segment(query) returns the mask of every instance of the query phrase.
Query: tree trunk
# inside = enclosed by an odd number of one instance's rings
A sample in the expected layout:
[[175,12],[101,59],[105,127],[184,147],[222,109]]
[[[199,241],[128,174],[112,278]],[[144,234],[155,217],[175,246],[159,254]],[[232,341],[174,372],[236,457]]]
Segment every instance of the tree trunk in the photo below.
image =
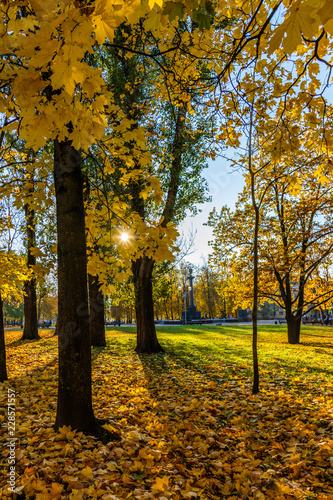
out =
[[6,367],[6,356],[5,339],[4,330],[3,309],[3,303],[2,298],[0,292],[0,382],[3,382],[8,379]]
[[[22,339],[39,339],[38,331],[37,308],[36,281],[34,277],[24,283],[24,315],[25,317],[23,334]],[[36,257],[31,252],[31,248],[35,247],[35,215],[34,210],[30,208],[29,204],[25,204],[25,212],[27,227],[27,265],[30,270],[36,263]],[[31,188],[32,192],[33,188]]]
[[41,317],[41,303],[42,299],[43,298],[39,297],[37,305],[37,321],[40,321]]
[[56,197],[57,215],[58,249],[58,318],[57,323],[59,354],[59,372],[57,414],[55,425],[56,429],[65,425],[84,432],[95,432],[96,426],[92,405],[91,374],[91,344],[90,340],[87,283],[87,269],[84,208],[83,199],[83,185],[81,167],[81,159],[78,152],[72,147],[69,141],[62,141],[54,140],[54,173]]
[[300,340],[301,318],[296,318],[294,315],[286,317],[287,322],[288,336],[288,340],[289,344],[300,344]]
[[252,343],[253,365],[253,381],[252,394],[257,394],[259,391],[259,377],[258,354],[258,330],[257,326],[258,308],[258,255],[259,251],[258,246],[258,241],[260,217],[259,207],[256,201],[255,182],[255,174],[252,165],[252,140],[253,118],[253,114],[254,100],[251,104],[250,115],[249,142],[248,145],[248,168],[251,178],[251,193],[252,205],[255,215],[254,239],[253,244],[253,307],[252,314],[253,328]]
[[132,270],[134,279],[135,301],[135,305],[137,329],[137,345],[135,351],[138,353],[153,353],[164,352],[164,350],[159,343],[157,338],[154,320],[153,292],[152,287],[152,274],[154,266],[154,260],[144,257],[132,262]]
[[253,261],[254,269],[253,299],[253,308],[252,312],[253,330],[252,342],[253,360],[253,384],[252,393],[256,395],[259,391],[259,377],[258,354],[258,330],[257,326],[258,306],[258,242],[259,220],[259,212],[258,208],[254,202],[255,214],[255,223],[254,246],[254,257]]
[[88,275],[89,289],[89,301],[90,323],[90,327],[91,345],[94,347],[106,347],[105,326],[105,322],[104,297],[102,292],[100,289],[100,284],[97,276]]
[[37,311],[36,304],[37,306],[36,295],[36,290],[35,286],[34,279],[33,279],[25,283],[24,288],[25,295],[24,296],[24,327],[22,339],[39,339],[38,330]]

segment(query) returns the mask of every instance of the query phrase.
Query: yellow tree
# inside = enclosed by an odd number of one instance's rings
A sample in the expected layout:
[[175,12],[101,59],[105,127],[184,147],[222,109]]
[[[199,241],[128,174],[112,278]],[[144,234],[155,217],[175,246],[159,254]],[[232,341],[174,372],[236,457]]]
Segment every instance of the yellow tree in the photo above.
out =
[[[20,116],[20,134],[27,142],[28,147],[39,148],[47,139],[54,141],[54,169],[57,209],[59,276],[59,383],[56,427],[66,424],[85,431],[98,431],[99,427],[93,415],[91,392],[91,361],[86,278],[87,274],[86,263],[84,216],[80,149],[84,149],[103,136],[106,123],[105,108],[109,101],[103,92],[104,82],[99,69],[92,67],[86,54],[93,54],[95,45],[104,43],[106,39],[112,42],[115,29],[123,22],[137,22],[148,13],[147,20],[155,34],[164,29],[169,18],[184,17],[186,13],[192,15],[195,21],[205,24],[210,19],[203,3],[157,1],[157,10],[152,12],[155,2],[132,0],[117,4],[108,0],[59,2],[54,0],[42,3],[38,0],[11,0],[2,4],[0,12],[2,21],[1,40],[1,91],[4,98],[0,110],[6,112],[8,119],[16,113]],[[282,1],[256,0],[252,2],[236,0],[232,2],[221,0],[217,6],[220,19],[233,20],[232,29],[227,32],[224,45],[228,60],[218,73],[218,81],[222,82],[233,69],[239,55],[250,47],[258,48],[262,41],[265,49],[270,24]],[[298,1],[290,2],[282,29],[271,44],[274,49],[274,41],[282,39],[290,17],[294,22],[293,27],[298,36],[288,49],[293,50],[302,36],[310,37],[323,26],[329,31],[332,17],[328,10],[329,2]],[[323,46],[323,37],[318,41],[309,41],[316,54]],[[310,8],[310,22],[305,25],[300,23],[302,10],[308,13]],[[179,65],[174,74],[180,81],[184,70]],[[198,58],[198,40],[194,40],[193,58]],[[215,35],[213,27],[208,36],[212,40]],[[198,76],[194,74],[192,84],[197,84]],[[221,48],[214,53],[220,58]],[[186,70],[186,78],[191,74]]]
[[205,261],[201,266],[196,269],[195,292],[197,310],[201,311],[202,317],[215,318],[216,316],[221,317],[225,317],[226,314],[224,300],[224,296],[220,297],[218,293],[218,275],[210,265]]
[[[157,339],[154,322],[153,291],[152,280],[155,264],[171,257],[177,233],[174,228],[185,215],[186,208],[196,211],[196,204],[205,200],[205,183],[199,173],[206,165],[206,156],[210,153],[207,139],[211,133],[206,120],[198,115],[204,115],[201,109],[195,109],[194,101],[201,97],[184,91],[181,96],[174,95],[179,86],[165,81],[165,76],[160,66],[167,68],[168,60],[162,56],[160,50],[156,51],[159,64],[144,52],[149,46],[155,49],[154,39],[139,26],[123,25],[117,32],[113,44],[107,49],[101,50],[100,56],[109,85],[112,107],[118,112],[110,114],[109,122],[112,127],[112,142],[108,135],[99,143],[99,149],[92,147],[91,154],[103,169],[104,178],[108,183],[108,190],[103,183],[101,176],[93,179],[91,183],[100,188],[95,194],[95,202],[100,206],[102,197],[114,215],[114,227],[110,227],[110,243],[118,247],[118,257],[127,265],[126,258],[130,259],[130,268],[133,278],[136,300],[137,341],[136,352],[157,352],[163,349]],[[116,217],[127,235],[126,252],[120,246],[126,242],[114,235]],[[100,217],[99,248],[103,246],[107,225],[104,217]],[[188,22],[178,26],[182,36],[188,37]],[[90,224],[99,216],[94,208],[89,212],[93,217]],[[175,67],[181,62],[174,56]],[[129,51],[136,53],[130,56]],[[184,55],[182,62],[187,61]]]
[[[262,209],[258,235],[259,261],[258,291],[261,302],[268,300],[276,302],[285,312],[288,328],[288,342],[297,345],[300,341],[300,329],[302,317],[313,309],[322,305],[332,298],[331,279],[327,274],[327,259],[330,259],[333,250],[332,229],[332,207],[331,169],[325,156],[311,158],[299,154],[295,154],[280,161],[274,168],[276,174],[278,169],[283,172],[270,184],[265,203]],[[249,191],[247,187],[233,212],[224,208],[219,215],[215,213],[211,214],[210,224],[214,227],[215,237],[214,243],[215,259],[224,251],[226,264],[239,285],[235,287],[231,278],[229,285],[247,307],[251,303],[250,287],[253,265],[249,257],[249,250],[252,245],[251,235],[254,223],[249,206]]]
[[9,116],[16,111],[20,114],[21,137],[25,139],[28,147],[38,148],[44,145],[47,139],[54,141],[54,171],[57,207],[59,286],[59,382],[56,427],[66,424],[85,431],[99,431],[99,426],[94,417],[92,406],[91,385],[91,359],[88,317],[85,229],[82,187],[81,158],[78,149],[86,146],[103,135],[105,123],[104,107],[107,103],[106,97],[102,95],[103,80],[99,71],[91,67],[84,59],[85,52],[93,52],[95,42],[104,43],[106,36],[112,38],[114,27],[121,23],[132,10],[131,1],[120,8],[106,4],[87,7],[79,2],[63,2],[60,8],[58,3],[51,1],[44,4],[29,1],[18,4],[14,1],[0,9],[4,28],[1,39],[4,56],[1,77],[3,93],[5,98],[5,110]]
[[27,268],[24,257],[17,254],[12,250],[8,248],[8,238],[6,233],[12,225],[10,218],[3,210],[1,206],[0,219],[0,236],[1,240],[0,255],[0,383],[7,379],[5,342],[3,310],[3,302],[6,300],[22,300],[23,297],[22,290],[23,285],[30,276],[30,272]]

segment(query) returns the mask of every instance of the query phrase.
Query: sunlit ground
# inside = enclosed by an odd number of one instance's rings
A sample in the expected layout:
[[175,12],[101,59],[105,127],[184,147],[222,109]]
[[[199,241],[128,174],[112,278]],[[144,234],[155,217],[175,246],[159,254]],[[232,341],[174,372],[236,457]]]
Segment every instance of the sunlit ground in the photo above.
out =
[[[16,391],[16,484],[21,498],[82,500],[89,499],[115,500],[128,498],[174,500],[190,498],[205,499],[331,499],[333,494],[333,352],[332,327],[303,326],[300,346],[288,345],[285,326],[272,325],[259,327],[259,355],[261,379],[261,394],[251,396],[251,326],[223,326],[167,327],[158,329],[158,336],[167,354],[135,355],[135,328],[122,327],[107,330],[107,348],[93,348],[93,388],[95,414],[108,420],[108,428],[121,433],[122,441],[105,445],[90,437],[66,428],[56,434],[52,427],[55,418],[57,375],[57,340],[52,330],[44,330],[40,341],[20,341],[21,331],[6,332],[9,381],[1,385],[1,403],[2,437],[5,443],[8,438],[6,405],[8,387]],[[7,497],[7,451],[5,447],[0,499]]]

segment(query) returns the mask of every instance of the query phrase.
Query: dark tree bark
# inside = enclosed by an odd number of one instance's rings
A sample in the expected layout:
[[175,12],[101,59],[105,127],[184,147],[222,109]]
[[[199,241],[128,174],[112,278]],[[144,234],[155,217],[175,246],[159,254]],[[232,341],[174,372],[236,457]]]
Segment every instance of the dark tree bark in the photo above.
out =
[[[24,323],[24,327],[22,339],[39,339],[38,330],[37,307],[36,280],[34,277],[24,283],[24,314],[25,318]],[[25,214],[27,226],[27,265],[30,270],[36,263],[36,257],[31,253],[31,249],[35,246],[35,215],[34,210],[30,208],[29,203],[25,204]],[[33,188],[31,190],[33,193]]]
[[152,286],[152,274],[154,266],[154,261],[146,257],[143,257],[132,262],[132,269],[134,282],[135,296],[135,305],[137,329],[137,345],[135,351],[138,353],[151,353],[164,352],[164,350],[159,343],[157,338],[154,320],[154,310]]
[[91,343],[90,339],[87,282],[87,267],[84,206],[83,199],[83,185],[81,167],[81,159],[78,152],[72,147],[70,141],[62,141],[54,140],[54,173],[56,196],[58,244],[58,319],[57,323],[59,354],[59,372],[57,414],[55,425],[56,429],[65,425],[84,432],[95,432],[97,424],[94,415],[92,405],[91,374]]
[[286,317],[287,323],[288,336],[288,340],[289,344],[299,344],[300,342],[301,319],[301,318],[296,317],[293,315]]
[[40,297],[39,296],[37,303],[37,320],[39,323],[41,316],[41,302],[42,298]]
[[2,298],[0,292],[0,382],[3,382],[8,379],[6,367],[6,356],[5,339],[4,330],[3,309],[3,303]]
[[91,345],[94,347],[106,347],[105,326],[105,318],[104,297],[102,292],[100,288],[99,278],[90,274],[88,275],[89,291],[89,303],[90,321],[90,325]]
[[254,247],[253,266],[254,267],[253,276],[254,281],[253,288],[253,306],[252,313],[253,331],[252,342],[253,364],[253,382],[252,393],[256,395],[259,391],[259,377],[258,354],[258,329],[257,325],[258,307],[258,243],[259,221],[260,214],[259,209],[255,201],[254,192],[254,180],[252,177],[252,188],[253,206],[255,213]]

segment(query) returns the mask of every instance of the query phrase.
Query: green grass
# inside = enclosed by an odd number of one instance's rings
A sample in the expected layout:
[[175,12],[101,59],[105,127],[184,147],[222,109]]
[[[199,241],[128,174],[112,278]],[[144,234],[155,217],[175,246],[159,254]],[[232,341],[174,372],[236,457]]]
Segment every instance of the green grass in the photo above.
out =
[[[333,331],[332,327],[310,326],[303,326],[301,333],[301,343],[297,345],[289,345],[287,339],[287,329],[285,325],[264,325],[258,327],[258,340],[259,362],[262,381],[265,383],[269,381],[277,385],[291,385],[296,389],[304,384],[319,386],[332,384],[333,376]],[[238,376],[250,377],[252,370],[252,326],[225,325],[221,326],[196,326],[157,327],[157,335],[167,354],[178,359],[179,363],[198,367],[212,373],[218,371],[218,367],[221,362],[226,375],[238,372]],[[135,327],[122,327],[118,329],[108,329],[112,335],[107,344],[119,352],[124,352],[135,348]]]

